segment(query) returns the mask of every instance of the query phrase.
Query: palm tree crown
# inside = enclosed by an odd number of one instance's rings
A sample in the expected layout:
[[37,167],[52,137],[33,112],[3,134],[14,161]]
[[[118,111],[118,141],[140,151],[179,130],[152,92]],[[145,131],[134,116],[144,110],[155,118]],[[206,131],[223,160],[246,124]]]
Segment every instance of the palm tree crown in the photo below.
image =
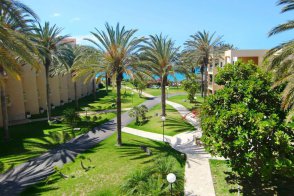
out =
[[160,35],[150,35],[150,39],[145,41],[145,45],[142,49],[142,64],[146,64],[146,69],[149,73],[150,75],[154,75],[160,78],[161,82],[161,89],[162,115],[166,117],[165,102],[166,99],[165,94],[165,87],[167,84],[167,78],[169,74],[173,71],[173,67],[177,64],[178,56],[178,52],[179,48],[175,47],[173,41],[167,37],[163,37],[160,33]]
[[8,125],[8,117],[6,95],[6,77],[7,73],[10,76],[20,80],[20,76],[23,64],[28,64],[35,68],[39,68],[39,64],[36,58],[37,51],[33,43],[30,41],[28,33],[29,27],[37,18],[36,14],[33,11],[23,4],[17,1],[11,0],[0,0],[0,77],[1,99],[1,105],[4,133],[4,137],[6,140],[9,139]]
[[[268,51],[265,57],[265,61],[268,65],[268,69],[274,72],[274,76],[275,81],[274,86],[275,87],[282,84],[286,85],[282,93],[282,108],[288,112],[287,121],[290,121],[294,115],[294,62],[293,58],[294,50],[294,39],[289,41],[281,44],[275,47]],[[294,28],[294,20],[291,20],[274,28],[269,32],[269,36],[270,36],[286,31],[290,30]],[[294,0],[280,0],[277,5],[285,5],[282,9],[282,13],[289,11],[294,10]]]

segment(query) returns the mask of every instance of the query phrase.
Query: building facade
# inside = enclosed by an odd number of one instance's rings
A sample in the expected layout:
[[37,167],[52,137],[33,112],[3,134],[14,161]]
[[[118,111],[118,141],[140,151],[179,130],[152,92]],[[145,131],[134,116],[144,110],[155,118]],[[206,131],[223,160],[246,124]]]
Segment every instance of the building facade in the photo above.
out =
[[[16,121],[23,120],[29,117],[29,115],[35,114],[39,114],[45,112],[46,108],[47,99],[46,98],[46,84],[45,69],[42,65],[39,70],[36,70],[29,65],[23,65],[22,70],[21,79],[19,80],[14,78],[10,76],[6,76],[6,98],[7,102],[8,118],[10,122]],[[63,75],[59,75],[49,78],[49,84],[51,104],[52,108],[59,106],[72,101],[75,99],[75,94],[74,83],[70,73]],[[77,95],[78,99],[86,96],[91,94],[94,90],[93,81],[89,81],[88,83],[84,83],[83,79],[79,79],[81,80],[76,81],[77,85]],[[0,111],[0,127],[3,124],[2,119],[2,114]],[[69,41],[75,44],[75,40],[69,38]]]
[[267,50],[228,50],[224,52],[224,54],[223,58],[220,58],[215,60],[208,66],[207,70],[208,76],[207,78],[208,82],[208,94],[213,94],[219,89],[223,87],[218,85],[215,82],[215,77],[219,68],[222,68],[225,64],[229,63],[233,64],[237,61],[240,60],[246,63],[249,61],[253,61],[256,65],[262,65],[263,60]]

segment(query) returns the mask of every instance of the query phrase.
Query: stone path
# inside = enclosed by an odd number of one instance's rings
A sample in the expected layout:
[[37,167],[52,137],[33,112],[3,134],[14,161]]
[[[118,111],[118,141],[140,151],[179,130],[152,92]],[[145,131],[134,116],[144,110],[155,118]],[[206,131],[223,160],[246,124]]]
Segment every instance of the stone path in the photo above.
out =
[[[187,155],[187,160],[185,168],[185,195],[194,196],[215,196],[215,193],[208,159],[212,157],[206,152],[205,152],[204,148],[199,146],[195,145],[193,138],[197,133],[201,133],[201,129],[199,127],[199,120],[192,117],[189,110],[188,110],[183,106],[179,104],[173,102],[167,101],[167,103],[177,109],[182,116],[187,118],[185,119],[193,125],[194,125],[197,130],[196,131],[180,133],[172,137],[170,136],[165,136],[165,141],[169,142],[173,148]],[[162,135],[154,133],[138,130],[126,127],[121,130],[124,132],[147,138],[154,140],[161,141],[163,140]]]

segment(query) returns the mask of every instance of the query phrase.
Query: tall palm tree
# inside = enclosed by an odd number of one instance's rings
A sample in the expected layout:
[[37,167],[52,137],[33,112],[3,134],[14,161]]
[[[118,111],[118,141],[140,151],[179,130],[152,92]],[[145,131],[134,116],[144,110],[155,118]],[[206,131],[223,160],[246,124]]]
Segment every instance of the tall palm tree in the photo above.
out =
[[200,69],[202,78],[201,91],[202,97],[205,97],[207,94],[207,89],[208,85],[207,76],[208,75],[207,68],[208,64],[212,61],[213,58],[219,58],[226,48],[227,47],[221,47],[223,43],[222,38],[222,36],[219,36],[215,37],[215,32],[211,34],[210,33],[210,32],[204,30],[203,32],[199,31],[195,34],[190,36],[190,39],[185,42],[185,49],[184,53],[197,64],[201,64]]
[[115,28],[106,23],[106,31],[100,31],[96,28],[96,32],[90,32],[97,40],[90,39],[86,39],[91,42],[98,47],[102,54],[103,61],[108,68],[107,69],[112,77],[112,81],[116,81],[116,88],[117,96],[116,100],[117,110],[117,145],[120,146],[122,145],[121,130],[121,85],[124,72],[132,77],[133,77],[133,71],[136,71],[134,61],[138,60],[137,59],[137,53],[140,48],[140,43],[145,39],[133,37],[137,30],[126,30],[123,25],[122,29],[118,23]]
[[[274,72],[274,76],[275,82],[273,86],[275,87],[285,83],[286,86],[282,93],[282,108],[286,111],[288,111],[288,115],[286,120],[289,121],[293,118],[294,114],[294,62],[293,58],[294,52],[294,39],[289,41],[281,44],[269,50],[265,57],[265,61],[268,65],[268,69]],[[269,37],[289,30],[294,30],[294,20],[290,20],[283,24],[278,25],[269,32]],[[279,0],[277,5],[285,5],[282,9],[282,13],[294,10],[294,0]]]
[[21,67],[25,64],[29,64],[33,67],[38,68],[39,64],[34,55],[38,53],[32,42],[29,41],[28,36],[29,25],[38,18],[37,17],[36,14],[29,8],[25,5],[17,1],[11,0],[0,0],[0,82],[2,114],[4,133],[4,139],[7,140],[9,139],[8,121],[8,117],[6,97],[6,76],[8,75],[15,78],[20,80]]
[[51,109],[50,94],[49,96],[50,90],[49,82],[50,66],[51,66],[55,64],[59,64],[60,62],[60,58],[62,55],[63,51],[63,47],[60,47],[67,43],[63,41],[69,36],[67,35],[60,35],[61,31],[63,30],[55,25],[51,26],[50,26],[49,22],[45,22],[45,24],[43,27],[39,22],[38,24],[33,26],[33,33],[32,40],[34,41],[38,48],[42,62],[43,65],[45,69],[46,79],[46,93],[47,103],[46,101],[47,109],[47,113],[48,123],[51,119]]
[[167,37],[165,37],[160,34],[161,35],[154,35],[156,36],[151,35],[149,40],[145,41],[146,45],[142,48],[142,64],[145,64],[147,69],[154,75],[155,75],[160,78],[161,82],[161,94],[162,112],[162,116],[166,116],[166,93],[165,88],[167,84],[167,80],[168,76],[173,70],[174,65],[177,63],[178,56],[178,52],[179,48],[175,46],[173,41]]
[[[97,65],[101,56],[101,55],[98,50],[92,47],[86,46],[81,46],[77,45],[76,47],[70,47],[69,49],[69,53],[66,58],[67,58],[68,66],[71,67],[72,74],[73,76],[73,80],[76,85],[76,80],[83,78],[84,78],[84,83],[88,83],[91,79],[92,80],[93,86],[93,95],[95,100],[96,98],[96,74],[103,70],[100,70],[100,66],[98,67]],[[76,96],[76,92],[75,90],[75,94]]]

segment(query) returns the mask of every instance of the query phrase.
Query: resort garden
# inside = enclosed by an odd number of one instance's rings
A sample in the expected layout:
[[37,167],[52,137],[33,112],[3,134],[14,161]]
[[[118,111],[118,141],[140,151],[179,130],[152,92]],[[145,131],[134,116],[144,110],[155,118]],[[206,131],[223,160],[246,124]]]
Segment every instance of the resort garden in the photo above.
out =
[[[85,38],[89,45],[72,44],[69,40],[70,36],[63,34],[62,29],[48,22],[41,23],[36,13],[24,4],[15,0],[0,0],[0,79],[2,124],[0,146],[0,195],[183,195],[289,195],[293,194],[294,174],[294,135],[293,108],[294,104],[293,75],[293,40],[282,44],[268,51],[262,65],[257,65],[252,61],[228,63],[219,69],[214,81],[221,88],[212,94],[209,90],[210,83],[208,70],[213,62],[222,58],[225,50],[236,49],[233,45],[224,42],[222,37],[208,31],[199,31],[192,35],[184,44],[184,49],[180,50],[172,39],[162,34],[138,37],[136,29],[129,29],[117,23],[115,27],[107,23],[104,29],[95,28],[91,33],[91,38]],[[45,69],[46,99],[46,113],[31,115],[30,121],[9,123],[7,92],[7,76],[22,81],[22,68],[25,64],[37,71]],[[52,109],[50,78],[69,74],[73,83],[75,100]],[[92,83],[93,90],[92,94],[78,99],[77,84],[81,80],[85,83]],[[270,36],[293,28],[293,21],[289,22],[276,27],[270,32]],[[293,10],[293,1],[280,0],[279,4],[284,6],[282,11],[287,12]],[[181,81],[174,80],[176,72],[184,75],[185,79]]]

